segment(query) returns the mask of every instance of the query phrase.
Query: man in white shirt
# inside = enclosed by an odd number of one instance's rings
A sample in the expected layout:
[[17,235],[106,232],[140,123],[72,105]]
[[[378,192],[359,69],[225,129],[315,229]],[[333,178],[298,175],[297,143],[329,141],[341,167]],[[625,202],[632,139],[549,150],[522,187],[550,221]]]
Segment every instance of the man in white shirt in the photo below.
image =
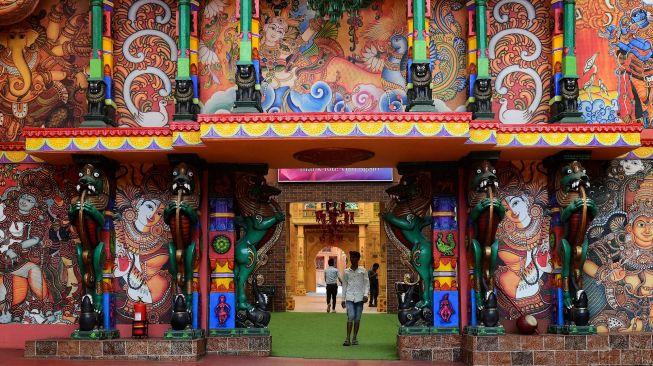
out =
[[[350,268],[345,270],[342,282],[343,289],[342,294],[343,298],[342,307],[347,309],[348,322],[347,323],[347,337],[342,346],[358,345],[357,334],[359,329],[360,321],[363,309],[363,304],[368,301],[367,295],[369,291],[370,285],[367,272],[364,267],[359,267],[360,253],[356,251],[350,251]],[[351,338],[352,324],[354,329],[353,341]]]
[[337,281],[343,282],[340,280],[338,270],[334,267],[335,261],[332,257],[328,261],[329,266],[324,272],[325,280],[326,284],[327,304],[327,313],[332,312],[330,311],[336,312],[336,299],[337,295],[338,287]]

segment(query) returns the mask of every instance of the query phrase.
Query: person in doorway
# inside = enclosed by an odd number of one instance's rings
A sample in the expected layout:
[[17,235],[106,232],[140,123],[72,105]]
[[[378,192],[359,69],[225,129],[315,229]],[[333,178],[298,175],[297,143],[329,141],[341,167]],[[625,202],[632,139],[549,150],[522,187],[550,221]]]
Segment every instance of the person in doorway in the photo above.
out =
[[329,266],[324,272],[325,280],[326,284],[327,306],[327,313],[332,312],[330,311],[336,312],[336,300],[338,289],[338,281],[342,282],[339,276],[338,270],[334,267],[335,261],[332,257],[328,261]]
[[372,269],[368,273],[369,280],[370,286],[370,300],[369,307],[377,307],[377,301],[379,290],[378,274],[379,264],[374,262]]
[[[343,295],[342,307],[347,309],[347,337],[342,346],[358,345],[357,335],[359,330],[361,316],[363,311],[363,306],[368,300],[367,294],[369,293],[370,284],[366,269],[358,266],[360,258],[360,253],[356,251],[350,251],[350,268],[345,270],[342,282],[342,297]],[[353,340],[351,337],[352,326],[354,331]]]

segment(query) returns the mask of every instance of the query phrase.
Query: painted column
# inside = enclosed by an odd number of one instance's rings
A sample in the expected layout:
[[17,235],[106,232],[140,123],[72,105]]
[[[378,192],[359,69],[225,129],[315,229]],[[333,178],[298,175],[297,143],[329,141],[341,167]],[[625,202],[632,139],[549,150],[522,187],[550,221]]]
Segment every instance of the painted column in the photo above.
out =
[[235,327],[236,305],[234,277],[234,258],[235,236],[234,213],[234,203],[232,197],[221,197],[214,194],[209,198],[209,250],[210,289],[208,314],[209,322],[209,336],[230,334]]
[[476,10],[475,14],[476,20],[476,26],[478,58],[478,78],[490,78],[489,69],[489,63],[487,47],[487,0],[476,0]]
[[239,18],[239,56],[235,78],[237,87],[236,100],[232,113],[258,113],[262,112],[261,103],[259,49],[259,4],[259,0],[239,0],[237,3],[237,9],[236,13]]
[[563,71],[564,77],[578,77],[577,72],[575,50],[575,0],[564,0],[564,42],[565,54],[563,58]]
[[191,3],[191,0],[179,0],[178,5],[177,18],[178,55],[177,64],[177,72],[175,80],[175,97],[176,101],[175,108],[174,121],[189,121],[196,120],[196,116],[199,111],[198,101],[199,101],[197,78],[197,52],[199,44],[198,39],[198,5],[196,0]]
[[552,77],[550,106],[561,101],[560,86],[563,74],[563,65],[564,35],[563,30],[564,26],[563,15],[563,0],[552,0],[552,19],[554,20],[552,36],[553,51],[552,54]]
[[553,68],[554,82],[551,114],[553,122],[578,124],[579,123],[585,123],[580,112],[578,104],[579,92],[577,69],[577,60],[575,54],[575,0],[552,0],[552,8],[554,15],[554,32],[553,36],[554,44]]
[[469,79],[468,80],[468,96],[467,105],[470,105],[474,103],[474,87],[478,74],[477,42],[476,31],[476,5],[475,0],[469,0],[467,3],[468,21],[467,44],[468,53],[467,58],[467,67]]
[[434,272],[433,311],[435,332],[439,334],[459,334],[460,311],[457,275],[459,244],[459,236],[457,216],[457,200],[455,188],[457,184],[455,169],[443,171],[436,171],[433,177],[439,177],[439,182],[434,184],[436,188],[432,201],[433,256]]
[[91,43],[92,53],[90,59],[89,80],[102,80],[103,75],[102,58],[103,23],[103,12],[102,10],[103,0],[91,0]]
[[112,254],[112,250],[115,251],[111,243],[115,242],[112,237],[115,233],[113,222],[113,211],[115,202],[114,197],[110,197],[108,206],[104,213],[104,226],[101,234],[103,243],[108,243],[104,246],[106,258],[102,275],[102,297],[103,319],[101,320],[105,330],[113,332],[116,328],[116,319],[115,314],[112,310],[115,306],[116,297],[114,291],[114,267],[115,263]]
[[492,120],[496,117],[492,110],[492,94],[491,76],[489,70],[487,26],[487,0],[476,0],[467,2],[468,10],[469,29],[468,32],[469,36],[468,41],[469,52],[476,51],[475,56],[468,56],[468,71],[470,75],[470,88],[468,101],[467,105],[468,111],[473,112],[473,119]]
[[115,111],[116,107],[113,98],[113,53],[112,22],[113,4],[111,0],[91,0],[90,12],[91,22],[91,46],[92,50],[89,63],[89,75],[88,79],[89,85],[87,92],[88,110],[80,127],[106,127],[110,125],[115,126]]
[[430,0],[408,0],[407,9],[408,27],[409,33],[407,38],[409,51],[408,56],[407,90],[408,102],[407,111],[418,112],[435,112],[432,95],[432,76],[431,67],[428,50],[429,48],[429,38],[428,34],[430,13]]
[[305,264],[305,231],[303,225],[299,225],[297,228],[297,280],[296,285],[295,294],[302,296],[306,294],[306,283],[304,266]]

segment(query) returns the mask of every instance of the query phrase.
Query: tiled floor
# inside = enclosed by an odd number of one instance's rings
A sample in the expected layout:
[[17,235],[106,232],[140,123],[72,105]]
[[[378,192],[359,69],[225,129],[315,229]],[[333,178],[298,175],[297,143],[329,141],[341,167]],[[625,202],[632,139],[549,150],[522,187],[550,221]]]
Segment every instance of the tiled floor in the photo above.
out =
[[[319,293],[309,293],[305,296],[293,296],[295,303],[295,312],[326,312],[326,295]],[[346,312],[341,306],[342,297],[338,296],[336,303],[336,312]],[[373,307],[371,308],[365,304],[363,312],[366,313],[377,313],[377,308]]]
[[334,366],[393,366],[424,365],[447,366],[455,366],[464,365],[461,363],[439,363],[408,361],[377,361],[333,360],[317,360],[278,358],[271,357],[267,358],[230,357],[222,356],[208,356],[198,362],[191,362],[183,363],[155,361],[157,362],[139,361],[113,361],[95,360],[91,362],[87,360],[57,360],[49,359],[45,360],[33,359],[26,359],[22,357],[23,350],[12,350],[0,349],[0,366],[88,366],[89,364],[101,366],[136,366],[155,365],[159,366],[170,365],[205,365],[254,366],[262,365],[281,366],[306,365],[310,363],[311,366],[321,366],[325,365]]

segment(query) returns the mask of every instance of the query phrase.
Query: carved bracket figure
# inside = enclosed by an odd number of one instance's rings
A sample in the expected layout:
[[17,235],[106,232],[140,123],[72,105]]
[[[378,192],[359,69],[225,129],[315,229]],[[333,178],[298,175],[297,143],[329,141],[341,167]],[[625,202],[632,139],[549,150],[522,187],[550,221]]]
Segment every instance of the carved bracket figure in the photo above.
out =
[[410,111],[435,111],[433,104],[431,82],[432,84],[432,74],[430,66],[428,63],[413,63],[410,67],[410,78],[409,83],[412,83],[412,88],[408,89],[407,94],[409,104],[407,110]]
[[585,169],[579,161],[575,161],[563,166],[560,172],[559,186],[557,187],[556,198],[561,211],[561,221],[564,227],[564,235],[559,241],[558,249],[562,264],[562,283],[565,325],[573,324],[579,326],[587,326],[589,319],[589,314],[587,310],[587,296],[583,290],[582,272],[587,253],[588,241],[586,232],[592,219],[596,216],[597,210],[595,202],[587,196],[586,190],[590,188],[590,181]]
[[243,108],[243,111],[249,111],[262,112],[261,101],[261,93],[257,86],[257,80],[258,80],[256,68],[251,64],[239,64],[236,69],[235,81],[237,86],[236,94],[235,111],[239,108]]
[[474,101],[470,105],[470,111],[473,112],[475,119],[494,119],[494,114],[492,110],[492,90],[491,79],[487,78],[477,78],[474,83],[473,89],[474,91]]
[[[78,174],[76,189],[79,195],[73,200],[68,212],[68,216],[79,237],[80,242],[76,247],[77,259],[81,274],[84,291],[85,320],[82,331],[89,331],[101,328],[102,310],[102,285],[103,271],[106,259],[106,244],[102,239],[101,232],[105,223],[104,213],[109,204],[111,188],[109,178],[113,176],[115,169],[109,161],[100,157],[88,157],[80,156],[77,160],[82,166]],[[92,304],[96,314],[95,323],[90,321],[89,304]]]
[[[185,309],[192,309],[192,289],[193,271],[199,258],[198,228],[199,218],[199,167],[185,160],[177,161],[172,171],[172,182],[171,187],[174,199],[169,202],[164,211],[164,221],[170,226],[172,239],[168,246],[170,270],[173,278],[172,292],[175,297],[175,309],[177,313],[185,312],[181,306],[177,304],[180,294],[185,301]],[[178,321],[184,317],[177,316],[173,325],[173,330],[182,330],[190,327],[190,317],[185,318],[187,322]],[[178,288],[182,288],[179,295]]]
[[496,175],[496,170],[488,159],[479,162],[474,169],[470,195],[470,207],[472,207],[470,214],[470,220],[473,230],[471,237],[471,252],[473,256],[474,271],[473,271],[476,302],[476,310],[483,325],[489,327],[494,327],[498,325],[499,318],[497,308],[495,290],[495,278],[499,241],[496,237],[496,231],[499,223],[505,215],[505,209],[497,197],[498,179]]
[[[381,214],[386,224],[386,231],[390,234],[392,241],[402,253],[402,261],[410,267],[419,277],[415,282],[404,281],[414,285],[422,283],[423,289],[420,300],[414,304],[415,311],[404,308],[404,312],[424,315],[431,314],[431,321],[428,325],[432,325],[433,273],[433,251],[431,241],[423,235],[422,229],[433,222],[429,211],[431,203],[431,183],[430,174],[425,172],[416,172],[403,175],[398,185],[389,188],[385,191],[392,199],[394,204],[389,212]],[[421,321],[413,319],[410,323],[421,323]]]
[[113,126],[117,126],[115,119],[115,108],[111,105],[106,103],[107,98],[106,95],[107,86],[104,80],[89,80],[88,83],[87,95],[88,107],[88,112],[84,119],[91,121],[100,121]]
[[585,122],[582,117],[582,113],[578,111],[579,107],[578,98],[579,100],[579,91],[578,78],[574,77],[564,77],[559,80],[560,86],[560,100],[555,102],[552,107],[552,120],[561,123],[583,123]]
[[[261,173],[236,173],[236,189],[235,196],[240,215],[233,220],[243,231],[236,243],[234,276],[236,284],[236,305],[238,313],[237,320],[239,327],[252,327],[267,326],[263,320],[269,321],[269,315],[263,317],[260,312],[265,312],[265,307],[261,308],[261,300],[257,285],[252,280],[252,285],[257,302],[256,307],[247,302],[246,284],[252,274],[266,258],[266,252],[278,238],[281,228],[278,224],[286,219],[273,197],[281,193],[279,189],[269,186]],[[260,320],[251,321],[253,317]],[[247,318],[251,322],[246,322]]]
[[197,115],[199,112],[199,106],[194,103],[194,93],[192,80],[176,80],[175,97],[176,104],[175,105],[175,114],[173,118],[176,121],[190,120],[195,121],[197,120]]

